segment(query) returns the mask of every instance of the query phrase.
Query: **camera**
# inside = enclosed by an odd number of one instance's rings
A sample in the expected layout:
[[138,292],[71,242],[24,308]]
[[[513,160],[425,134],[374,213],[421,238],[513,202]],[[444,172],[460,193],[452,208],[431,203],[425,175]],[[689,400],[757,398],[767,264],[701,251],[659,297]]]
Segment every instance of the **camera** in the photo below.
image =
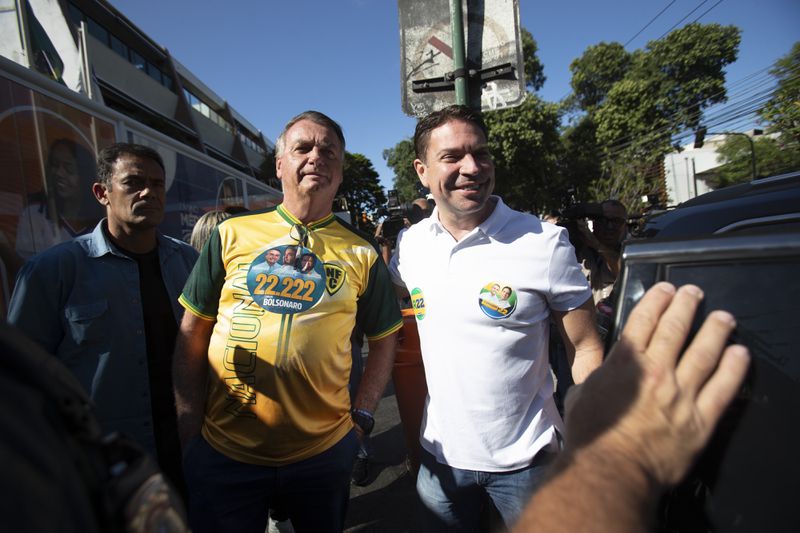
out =
[[564,209],[561,214],[564,219],[580,219],[584,218],[595,219],[603,216],[603,212],[602,205],[598,203],[578,203],[571,205]]
[[562,209],[554,212],[563,220],[593,219],[602,217],[603,212],[601,203],[585,202],[578,202],[577,198],[578,192],[576,186],[570,186],[563,192],[561,201]]
[[410,202],[400,203],[396,190],[390,190],[386,193],[388,199],[385,206],[377,211],[377,215],[386,217],[382,223],[382,229],[380,237],[386,241],[393,247],[398,235],[402,229],[406,227],[406,221],[415,224],[427,216],[427,213],[419,206]]

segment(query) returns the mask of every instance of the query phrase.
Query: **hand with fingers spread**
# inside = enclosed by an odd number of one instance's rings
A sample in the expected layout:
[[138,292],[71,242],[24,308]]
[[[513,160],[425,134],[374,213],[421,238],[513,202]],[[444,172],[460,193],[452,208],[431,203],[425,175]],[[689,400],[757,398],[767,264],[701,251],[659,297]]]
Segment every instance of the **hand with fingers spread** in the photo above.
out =
[[749,362],[748,350],[742,346],[726,346],[728,338],[735,327],[735,319],[727,312],[715,311],[710,314],[688,347],[681,353],[688,337],[696,310],[703,296],[699,288],[689,285],[676,289],[668,283],[659,283],[648,291],[631,314],[620,339],[604,364],[581,385],[573,389],[567,399],[566,429],[566,448],[555,464],[549,480],[534,497],[519,524],[518,530],[557,531],[640,531],[648,529],[659,496],[664,489],[679,482],[710,438],[724,410],[734,397],[744,379]]
[[687,471],[695,455],[704,447],[724,409],[736,393],[747,368],[747,350],[741,346],[724,347],[735,326],[735,319],[725,311],[712,312],[680,359],[679,355],[689,333],[695,312],[702,298],[700,289],[690,285],[677,290],[663,282],[650,290],[631,314],[620,340],[613,349],[606,363],[591,380],[575,390],[567,400],[567,445],[575,451],[592,444],[594,453],[623,455],[635,463],[657,483],[664,485],[677,483]]

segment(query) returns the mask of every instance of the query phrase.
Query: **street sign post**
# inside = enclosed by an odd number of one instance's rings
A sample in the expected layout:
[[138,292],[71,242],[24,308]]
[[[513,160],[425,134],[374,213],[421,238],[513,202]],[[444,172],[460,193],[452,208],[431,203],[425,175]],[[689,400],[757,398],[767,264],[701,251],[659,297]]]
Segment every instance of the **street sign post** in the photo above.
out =
[[[466,59],[465,71],[469,106],[487,111],[520,105],[526,96],[519,19],[519,0],[460,0],[464,16]],[[404,112],[413,116],[422,116],[456,102],[456,82],[460,72],[455,69],[449,0],[398,0],[400,25],[402,102]]]

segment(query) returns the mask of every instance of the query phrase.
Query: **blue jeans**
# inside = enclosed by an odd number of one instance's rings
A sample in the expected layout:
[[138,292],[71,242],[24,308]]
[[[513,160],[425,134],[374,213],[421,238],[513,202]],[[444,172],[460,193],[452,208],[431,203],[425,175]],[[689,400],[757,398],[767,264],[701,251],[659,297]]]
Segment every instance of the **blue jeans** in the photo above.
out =
[[217,451],[200,436],[194,438],[186,447],[183,466],[189,495],[188,509],[190,526],[194,533],[210,532],[265,533],[270,503],[278,503],[287,513],[296,532],[325,532],[338,533],[343,530],[349,497],[350,478],[358,445],[355,431],[351,431],[331,448],[311,458],[284,466],[272,467],[243,463],[232,459]]
[[458,469],[438,462],[435,457],[423,448],[420,469],[417,479],[417,491],[422,502],[421,511],[421,530],[425,532],[477,532],[484,493],[489,496],[500,513],[507,527],[511,527],[516,522],[533,492],[541,482],[549,464],[555,457],[555,453],[543,451],[537,454],[530,466],[517,470],[506,472],[486,472]]

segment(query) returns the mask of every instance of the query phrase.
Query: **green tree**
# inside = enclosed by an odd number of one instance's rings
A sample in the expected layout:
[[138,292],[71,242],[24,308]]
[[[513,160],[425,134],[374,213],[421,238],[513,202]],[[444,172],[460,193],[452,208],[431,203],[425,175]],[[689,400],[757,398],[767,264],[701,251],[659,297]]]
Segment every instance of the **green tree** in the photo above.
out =
[[558,131],[560,117],[558,104],[545,102],[535,95],[530,94],[520,106],[486,113],[485,118],[489,132],[489,147],[494,159],[496,171],[496,183],[495,190],[509,206],[523,211],[538,212],[559,206],[563,185],[557,177],[557,163],[561,148]]
[[[658,40],[652,41],[644,49],[628,54],[618,43],[604,43],[587,49],[583,56],[572,63],[573,102],[591,118],[596,128],[594,140],[589,132],[573,140],[584,144],[579,148],[573,145],[566,154],[601,153],[602,173],[589,188],[595,200],[611,197],[619,198],[635,209],[641,195],[663,190],[661,164],[664,155],[672,150],[671,141],[674,135],[687,129],[696,129],[701,122],[703,109],[726,99],[724,67],[736,60],[740,38],[738,29],[732,26],[690,24]],[[564,162],[562,168],[576,167],[575,163]]]
[[596,107],[602,103],[613,85],[624,78],[630,68],[632,61],[632,54],[628,53],[620,43],[614,42],[610,43],[602,42],[598,44],[588,47],[581,56],[572,61],[569,68],[572,73],[571,84],[574,102],[579,108],[591,113]]
[[665,38],[648,43],[647,52],[641,56],[644,61],[633,74],[657,80],[660,87],[660,97],[657,104],[674,128],[696,129],[700,122],[702,110],[716,103],[723,102],[727,99],[725,88],[725,67],[736,61],[740,42],[740,30],[733,26],[693,23],[672,32]]
[[634,56],[633,64],[625,77],[613,85],[596,114],[598,140],[608,156],[622,155],[626,158],[640,158],[658,159],[670,151],[670,141],[673,135],[686,129],[696,129],[699,125],[703,109],[726,99],[724,67],[735,61],[740,39],[738,29],[732,26],[690,24],[672,32],[663,39],[648,43],[646,51]]
[[777,87],[769,100],[759,112],[762,118],[771,124],[768,129],[769,132],[775,132],[791,137],[795,143],[800,143],[800,40],[794,44],[790,53],[778,60],[770,73],[777,78]]
[[413,162],[415,159],[415,151],[412,139],[404,139],[396,144],[393,148],[389,148],[384,150],[382,155],[387,164],[394,172],[394,187],[398,193],[398,197],[401,202],[409,202],[419,197],[418,188],[419,180],[413,166]]
[[376,210],[386,202],[386,197],[379,181],[379,175],[368,158],[362,154],[346,152],[344,162],[343,181],[339,189],[338,195],[346,198],[351,219],[360,222],[362,212],[373,216]]
[[577,200],[584,201],[591,199],[587,194],[590,190],[590,185],[603,175],[601,164],[602,154],[596,140],[596,125],[591,115],[585,114],[573,124],[565,128],[561,136],[562,146],[562,154],[558,161],[559,169],[558,173],[565,185],[565,190],[568,186],[573,189]]
[[537,91],[542,87],[546,79],[544,72],[544,68],[538,57],[538,45],[530,32],[526,28],[521,28],[521,34],[523,61],[526,86],[529,91]]
[[[747,182],[752,179],[752,167],[751,160],[752,154],[750,142],[741,135],[728,135],[724,143],[717,150],[718,156],[717,161],[723,165],[715,168],[705,180],[714,189],[725,187],[733,184]],[[785,173],[800,169],[800,145],[792,141],[786,144],[781,144],[782,138],[765,137],[755,138],[752,146],[755,151],[756,158],[757,176],[762,177]]]

